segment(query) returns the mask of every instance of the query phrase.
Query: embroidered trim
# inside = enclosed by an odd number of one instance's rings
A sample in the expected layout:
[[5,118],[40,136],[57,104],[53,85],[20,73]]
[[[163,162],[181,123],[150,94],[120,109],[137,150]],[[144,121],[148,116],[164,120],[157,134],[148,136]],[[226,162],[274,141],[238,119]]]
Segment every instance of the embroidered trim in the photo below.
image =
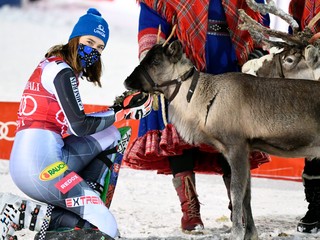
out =
[[209,19],[208,21],[208,25],[207,34],[211,35],[224,36],[230,36],[228,29],[227,21],[226,23],[225,21],[213,20]]

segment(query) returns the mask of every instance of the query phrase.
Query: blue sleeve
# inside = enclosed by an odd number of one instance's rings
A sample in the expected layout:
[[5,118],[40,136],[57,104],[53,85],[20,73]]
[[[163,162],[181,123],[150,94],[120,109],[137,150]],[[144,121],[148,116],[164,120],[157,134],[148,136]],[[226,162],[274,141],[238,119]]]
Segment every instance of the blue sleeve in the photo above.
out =
[[158,29],[160,23],[161,25],[161,29],[164,34],[167,35],[170,33],[171,29],[171,27],[169,23],[154,10],[148,7],[146,4],[142,3],[140,5],[139,25],[139,32],[149,28],[154,28]]
[[79,103],[82,105],[77,85],[75,84],[76,79],[73,72],[70,68],[65,68],[58,73],[54,79],[55,95],[60,106],[65,115],[66,119],[68,123],[68,130],[73,134],[77,136],[84,136],[92,134],[101,131],[106,128],[110,126],[115,122],[115,118],[114,113],[108,116],[102,117],[96,117],[88,116],[85,114],[83,109],[79,107]]

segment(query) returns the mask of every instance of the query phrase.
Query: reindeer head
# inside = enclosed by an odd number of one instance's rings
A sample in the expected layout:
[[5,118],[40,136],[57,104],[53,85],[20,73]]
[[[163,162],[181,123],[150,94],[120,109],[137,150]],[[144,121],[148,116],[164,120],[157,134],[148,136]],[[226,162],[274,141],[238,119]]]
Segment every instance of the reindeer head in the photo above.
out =
[[179,77],[181,73],[193,67],[192,63],[186,58],[183,52],[182,44],[177,40],[168,45],[157,44],[152,47],[148,52],[144,58],[131,74],[125,81],[124,84],[127,89],[144,91],[152,93],[156,91],[163,92],[162,88],[171,84],[165,84],[165,83]]
[[319,49],[314,47],[311,45],[304,50],[297,48],[288,49],[280,50],[280,52],[271,53],[258,59],[254,59],[247,62],[242,66],[242,72],[262,77],[297,78],[301,79],[318,80],[315,74],[317,68],[319,68],[320,62],[320,58],[317,57],[319,53]]
[[266,1],[266,4],[259,4],[252,0],[246,0],[247,4],[255,11],[263,13],[270,13],[285,20],[293,29],[293,34],[267,28],[258,23],[250,17],[241,9],[239,11],[239,16],[243,22],[239,27],[243,30],[248,30],[254,40],[259,44],[263,43],[267,45],[276,47],[280,49],[285,48],[282,52],[274,54],[258,59],[248,61],[242,68],[243,72],[259,76],[266,77],[296,78],[314,80],[319,80],[320,74],[320,63],[319,54],[320,44],[317,43],[317,40],[320,36],[320,34],[314,34],[313,27],[320,18],[320,13],[313,17],[303,31],[299,31],[299,25],[291,15],[276,7],[275,3],[271,0]]

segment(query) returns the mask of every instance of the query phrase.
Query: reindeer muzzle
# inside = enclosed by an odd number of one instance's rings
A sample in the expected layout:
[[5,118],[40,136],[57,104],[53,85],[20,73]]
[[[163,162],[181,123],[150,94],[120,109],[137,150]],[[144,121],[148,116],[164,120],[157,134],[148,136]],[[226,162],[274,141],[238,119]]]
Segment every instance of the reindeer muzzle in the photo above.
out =
[[155,87],[155,83],[154,82],[146,70],[142,65],[138,65],[134,70],[127,78],[124,83],[125,87],[130,90],[138,90],[146,92],[153,92],[153,88]]

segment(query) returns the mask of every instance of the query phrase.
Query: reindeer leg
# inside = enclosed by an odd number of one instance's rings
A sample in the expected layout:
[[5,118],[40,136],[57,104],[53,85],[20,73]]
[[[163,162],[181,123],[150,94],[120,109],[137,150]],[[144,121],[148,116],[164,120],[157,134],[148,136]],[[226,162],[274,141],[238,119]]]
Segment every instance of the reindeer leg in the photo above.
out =
[[243,240],[245,235],[245,230],[243,226],[243,223],[242,219],[243,215],[243,203],[246,192],[248,182],[249,174],[249,170],[248,153],[246,145],[237,146],[233,145],[233,147],[225,154],[230,166],[231,170],[231,183],[230,187],[232,206],[232,227],[231,232],[230,239],[235,240]]
[[251,201],[251,178],[250,169],[248,172],[248,179],[246,191],[243,203],[246,227],[245,236],[245,240],[257,240],[258,238],[258,233],[256,228],[254,222],[252,214]]

